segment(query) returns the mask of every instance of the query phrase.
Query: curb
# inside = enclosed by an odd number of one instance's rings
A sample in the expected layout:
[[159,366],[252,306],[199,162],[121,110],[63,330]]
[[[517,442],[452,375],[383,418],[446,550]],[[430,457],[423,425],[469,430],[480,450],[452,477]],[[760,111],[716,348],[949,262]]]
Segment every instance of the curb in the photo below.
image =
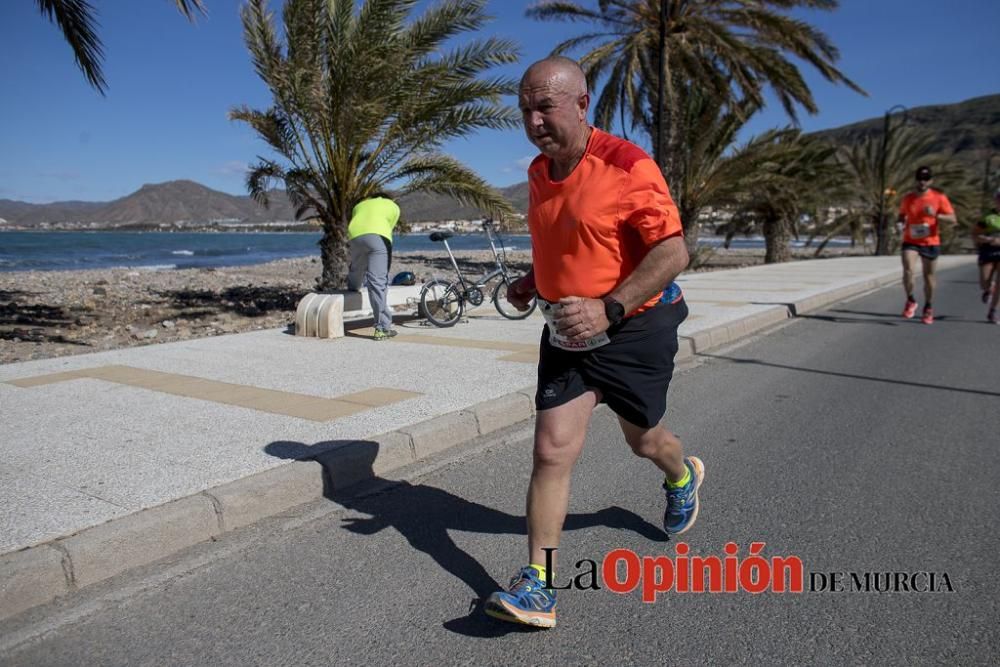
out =
[[[0,621],[126,571],[154,562],[188,547],[320,498],[332,497],[358,482],[379,476],[468,441],[530,419],[534,414],[534,385],[506,395],[365,440],[347,443],[309,459],[293,461],[274,468],[22,550],[0,555]],[[730,344],[802,314],[900,281],[898,270],[893,272],[789,304],[777,304],[762,313],[681,338],[675,361],[681,363],[711,349]]]
[[0,556],[0,622],[29,609],[131,569],[149,564],[183,549],[320,498],[332,496],[357,483],[384,474],[454,446],[532,418],[534,386],[366,440],[347,443],[309,459],[294,461],[205,491],[115,519],[80,532]]

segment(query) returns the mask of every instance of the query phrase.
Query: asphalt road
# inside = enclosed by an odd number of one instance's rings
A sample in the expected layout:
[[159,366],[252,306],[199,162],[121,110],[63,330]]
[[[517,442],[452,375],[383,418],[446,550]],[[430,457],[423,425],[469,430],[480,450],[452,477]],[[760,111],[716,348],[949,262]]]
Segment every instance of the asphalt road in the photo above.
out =
[[[986,324],[972,266],[941,274],[938,322],[929,327],[897,317],[903,301],[897,286],[806,316],[741,346],[711,354],[675,376],[666,419],[708,469],[698,525],[682,540],[694,555],[723,557],[726,542],[736,543],[743,559],[751,542],[765,542],[764,556],[797,556],[803,563],[806,590],[801,593],[662,593],[654,603],[643,603],[638,589],[625,595],[603,590],[568,590],[560,595],[558,628],[548,631],[524,630],[485,618],[475,603],[507,579],[524,560],[523,498],[530,469],[530,432],[524,427],[461,448],[395,482],[378,484],[363,495],[326,500],[243,530],[0,625],[0,663],[15,665],[393,665],[789,663],[904,664],[994,664],[1000,651],[1000,587],[996,573],[1000,516],[1000,327]],[[641,556],[675,556],[678,541],[665,542],[658,528],[663,502],[655,468],[629,455],[610,411],[598,409],[576,476],[557,586],[584,571],[571,565],[624,547]],[[887,573],[935,572],[936,592],[858,592],[851,577]],[[810,582],[832,572],[842,573],[839,592],[810,591]],[[929,588],[929,577],[920,574],[917,587]]]

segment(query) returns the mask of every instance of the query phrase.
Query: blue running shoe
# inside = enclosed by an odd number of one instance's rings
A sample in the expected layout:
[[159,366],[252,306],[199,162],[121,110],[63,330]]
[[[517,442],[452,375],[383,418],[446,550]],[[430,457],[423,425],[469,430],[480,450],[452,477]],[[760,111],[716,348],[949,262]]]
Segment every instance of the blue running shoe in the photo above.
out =
[[671,488],[664,482],[667,504],[664,516],[664,531],[671,535],[679,535],[691,528],[696,521],[699,509],[698,490],[704,479],[704,464],[698,457],[685,457],[684,462],[690,472],[691,478],[687,485],[677,488]]
[[536,569],[525,566],[511,581],[508,591],[499,591],[490,595],[484,606],[484,610],[489,616],[505,621],[524,624],[542,628],[551,628],[556,626],[556,594],[554,590],[546,589],[544,582],[537,577]]

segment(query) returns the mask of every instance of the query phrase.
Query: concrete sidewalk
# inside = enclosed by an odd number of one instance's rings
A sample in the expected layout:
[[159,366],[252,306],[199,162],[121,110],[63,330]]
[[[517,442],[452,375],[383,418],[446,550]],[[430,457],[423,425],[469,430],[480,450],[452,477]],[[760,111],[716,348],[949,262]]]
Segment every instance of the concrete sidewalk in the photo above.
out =
[[[500,317],[488,303],[472,311],[467,321],[449,329],[435,329],[418,320],[401,323],[399,336],[390,342],[373,343],[370,329],[354,329],[345,338],[325,340],[293,336],[279,329],[0,366],[0,619],[250,523],[375,475],[381,475],[450,447],[530,418],[541,315],[514,322]],[[796,315],[900,280],[898,257],[862,257],[802,262],[687,275],[680,279],[692,314],[682,327],[678,361],[738,340]],[[941,268],[975,261],[971,256],[941,258]]]

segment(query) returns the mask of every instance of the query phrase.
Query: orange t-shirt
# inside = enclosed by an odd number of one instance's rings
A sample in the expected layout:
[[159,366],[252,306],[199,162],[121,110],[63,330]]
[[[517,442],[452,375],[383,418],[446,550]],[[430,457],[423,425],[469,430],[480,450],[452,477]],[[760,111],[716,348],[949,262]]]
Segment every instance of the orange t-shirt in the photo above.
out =
[[[655,243],[683,233],[678,212],[661,173],[654,161],[638,146],[593,127],[584,156],[571,174],[561,182],[550,180],[550,159],[541,154],[529,166],[529,203],[528,222],[531,235],[534,277],[539,296],[553,302],[569,296],[600,298],[612,291],[633,271]],[[661,295],[657,294],[636,311],[654,306]]]
[[925,193],[911,192],[905,195],[901,203],[899,213],[905,219],[903,243],[924,246],[938,246],[941,242],[939,231],[939,226],[936,216],[940,214],[953,214],[954,210],[946,195],[930,187]]

